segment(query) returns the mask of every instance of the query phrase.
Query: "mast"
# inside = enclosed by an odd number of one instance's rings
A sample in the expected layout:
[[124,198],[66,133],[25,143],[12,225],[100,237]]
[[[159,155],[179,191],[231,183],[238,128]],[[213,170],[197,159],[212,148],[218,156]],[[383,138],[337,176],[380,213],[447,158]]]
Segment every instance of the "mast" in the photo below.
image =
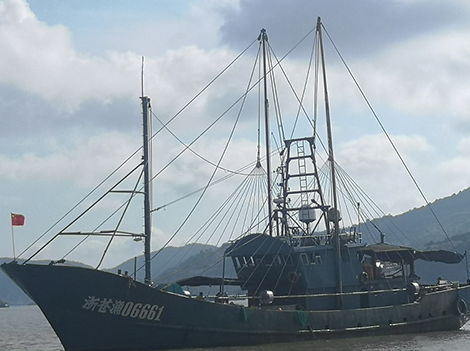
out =
[[332,188],[333,204],[333,208],[328,212],[332,214],[332,219],[334,226],[333,238],[334,242],[334,247],[336,251],[336,262],[338,285],[338,292],[340,293],[338,303],[338,308],[341,309],[343,304],[342,291],[343,293],[341,266],[341,252],[339,232],[339,216],[336,184],[335,165],[332,136],[328,94],[326,74],[326,68],[321,26],[322,26],[320,17],[317,18],[317,32],[319,36],[323,81],[325,105],[325,110],[327,126],[328,144],[328,160],[330,164]]
[[263,28],[258,39],[262,41],[263,57],[263,78],[264,100],[265,122],[265,131],[266,153],[266,159],[267,165],[266,169],[267,173],[267,184],[268,206],[268,214],[269,218],[268,223],[269,235],[272,236],[273,234],[272,221],[272,206],[271,183],[271,163],[270,156],[271,152],[270,147],[270,139],[269,116],[269,105],[267,89],[267,45],[268,39],[267,34],[265,29]]
[[151,175],[149,151],[149,120],[150,98],[143,96],[141,97],[142,103],[143,131],[143,153],[142,157],[144,177],[144,238],[145,236],[144,247],[145,273],[145,283],[151,283],[151,260],[150,255],[151,249],[150,245],[151,239],[151,202],[150,185]]

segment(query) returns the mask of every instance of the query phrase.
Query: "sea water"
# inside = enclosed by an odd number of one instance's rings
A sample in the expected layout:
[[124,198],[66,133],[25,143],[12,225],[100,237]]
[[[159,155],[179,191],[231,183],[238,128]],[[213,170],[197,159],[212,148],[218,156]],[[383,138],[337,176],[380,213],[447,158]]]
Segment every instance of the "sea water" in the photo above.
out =
[[[392,351],[466,351],[470,350],[470,326],[465,326],[462,330],[450,332],[438,332],[422,334],[411,334],[375,337],[369,337],[349,339],[281,344],[276,344],[248,347],[231,347],[204,349],[208,351],[314,351],[336,351],[340,350],[357,351],[387,350]],[[49,324],[37,306],[15,306],[8,308],[0,308],[0,351],[60,351],[64,350]]]
[[5,351],[64,351],[62,345],[44,316],[38,307],[34,306],[14,306],[7,308],[0,308],[0,350]]

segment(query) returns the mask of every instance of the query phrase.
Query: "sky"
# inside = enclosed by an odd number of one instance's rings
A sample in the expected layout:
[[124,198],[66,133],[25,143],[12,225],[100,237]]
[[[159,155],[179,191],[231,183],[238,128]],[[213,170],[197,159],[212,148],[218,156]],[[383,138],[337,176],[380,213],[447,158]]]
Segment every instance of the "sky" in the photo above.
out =
[[[140,127],[141,61],[144,55],[144,93],[151,97],[153,112],[167,121],[238,54],[257,38],[261,28],[266,28],[270,43],[281,56],[315,25],[318,15],[349,66],[379,118],[429,201],[452,195],[470,186],[470,2],[463,0],[416,0],[360,1],[202,0],[173,1],[165,0],[79,0],[1,0],[0,5],[0,177],[0,257],[13,255],[10,213],[20,213],[26,216],[26,226],[14,228],[16,255],[47,230],[109,173],[141,145]],[[328,71],[333,120],[336,159],[387,213],[395,215],[424,205],[424,201],[400,163],[368,109],[340,79],[345,71],[336,57]],[[234,90],[247,82],[234,73],[215,93],[207,94],[195,105],[190,122],[179,120],[172,125],[187,141],[209,118],[209,114],[218,111],[224,99],[235,96]],[[182,166],[163,178],[156,203],[170,201],[173,197],[203,185],[205,180],[197,178],[196,166],[189,157]],[[141,244],[120,243],[105,264],[110,267],[142,251]],[[154,142],[157,164],[169,159],[172,151],[181,147],[163,137]],[[239,150],[231,155],[234,164],[257,146],[248,132],[235,142]],[[213,160],[212,150],[223,148],[224,142],[215,132],[210,139],[198,145],[198,151]],[[153,248],[161,247],[172,230],[160,225],[159,218],[154,223]],[[96,262],[91,258],[101,247],[90,244],[82,250],[83,261]],[[306,60],[305,54],[299,53],[286,60],[286,67],[295,68]],[[59,258],[56,249],[49,249],[37,257]],[[179,214],[166,211],[167,219]],[[173,245],[184,244],[184,238]]]

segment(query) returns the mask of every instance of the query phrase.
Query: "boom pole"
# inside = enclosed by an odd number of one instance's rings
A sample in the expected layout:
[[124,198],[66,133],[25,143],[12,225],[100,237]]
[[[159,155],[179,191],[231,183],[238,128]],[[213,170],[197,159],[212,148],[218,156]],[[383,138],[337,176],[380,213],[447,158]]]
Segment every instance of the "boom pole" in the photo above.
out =
[[144,170],[143,169],[144,175],[144,235],[145,239],[144,244],[145,274],[145,282],[150,285],[151,282],[151,260],[150,256],[151,248],[150,244],[151,240],[151,205],[150,182],[151,178],[149,140],[149,120],[150,98],[142,95],[142,107],[143,129],[143,153],[142,158]]
[[336,253],[336,261],[339,297],[338,304],[338,308],[341,309],[343,304],[342,291],[343,293],[342,280],[341,257],[341,244],[339,234],[339,216],[337,194],[336,184],[335,165],[332,136],[330,114],[328,92],[327,86],[326,67],[321,26],[322,26],[320,17],[317,18],[317,31],[319,38],[320,49],[322,69],[325,105],[325,110],[327,126],[328,142],[328,160],[330,164],[331,174],[333,204],[333,208],[328,212],[332,214],[331,222],[332,220],[334,224],[333,240]]
[[266,160],[267,164],[266,168],[267,174],[267,184],[268,206],[268,225],[269,235],[273,237],[272,218],[272,206],[271,183],[271,163],[270,157],[271,153],[270,146],[270,139],[269,116],[269,103],[267,89],[267,45],[268,39],[267,34],[265,29],[262,29],[259,38],[262,42],[263,56],[263,77],[264,101],[265,123],[265,131],[266,153]]

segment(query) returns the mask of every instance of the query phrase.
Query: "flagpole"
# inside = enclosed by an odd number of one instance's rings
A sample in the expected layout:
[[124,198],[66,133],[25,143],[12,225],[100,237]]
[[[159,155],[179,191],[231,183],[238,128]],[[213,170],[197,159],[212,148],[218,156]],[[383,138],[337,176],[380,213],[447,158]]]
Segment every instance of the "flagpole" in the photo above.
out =
[[25,218],[24,215],[20,214],[11,213],[11,221],[12,235],[13,253],[14,261],[16,261],[15,238],[14,240],[14,226],[23,226],[25,222]]
[[14,232],[14,228],[13,224],[11,224],[12,234],[12,239],[13,249],[13,253],[14,261],[16,261],[16,254],[15,247]]

